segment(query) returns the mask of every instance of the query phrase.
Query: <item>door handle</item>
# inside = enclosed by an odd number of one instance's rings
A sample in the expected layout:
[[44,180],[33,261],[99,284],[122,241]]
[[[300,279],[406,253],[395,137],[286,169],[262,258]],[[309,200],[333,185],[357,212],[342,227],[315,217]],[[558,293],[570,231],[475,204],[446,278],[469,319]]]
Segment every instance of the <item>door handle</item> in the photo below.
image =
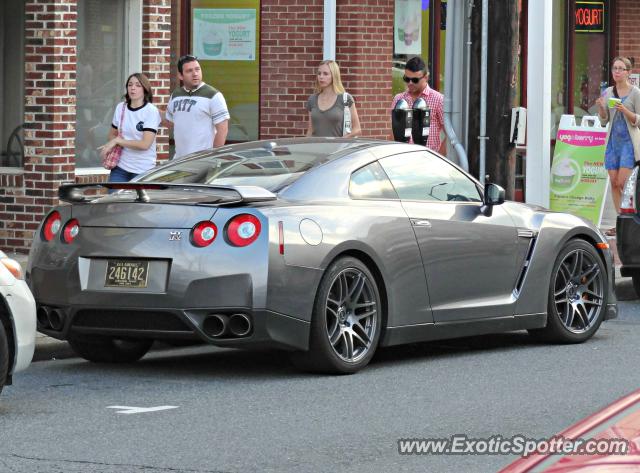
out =
[[432,226],[429,220],[419,219],[412,219],[411,221],[413,226],[424,227],[430,227]]

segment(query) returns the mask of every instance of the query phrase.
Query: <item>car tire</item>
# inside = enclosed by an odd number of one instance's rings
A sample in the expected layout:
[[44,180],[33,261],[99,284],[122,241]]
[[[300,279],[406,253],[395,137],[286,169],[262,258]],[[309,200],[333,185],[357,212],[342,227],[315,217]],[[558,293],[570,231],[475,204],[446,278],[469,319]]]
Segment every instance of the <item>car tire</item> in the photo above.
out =
[[632,280],[633,286],[637,296],[640,297],[640,273],[632,275]]
[[364,263],[354,257],[341,257],[333,262],[327,269],[321,280],[315,300],[310,329],[309,351],[294,353],[292,359],[297,368],[307,371],[334,374],[352,374],[364,368],[370,361],[376,350],[382,328],[382,307],[380,294],[375,277]]
[[592,337],[598,329],[604,318],[607,301],[607,279],[605,263],[592,245],[581,239],[568,241],[559,253],[554,264],[549,286],[547,324],[545,328],[529,330],[530,335],[543,340],[560,343],[581,343]]
[[0,393],[1,393],[7,381],[9,369],[9,348],[7,335],[2,321],[0,321]]
[[138,361],[148,352],[154,340],[141,340],[119,339],[104,337],[97,337],[90,339],[77,339],[73,338],[68,340],[70,346],[79,356],[89,361],[99,363],[125,363]]

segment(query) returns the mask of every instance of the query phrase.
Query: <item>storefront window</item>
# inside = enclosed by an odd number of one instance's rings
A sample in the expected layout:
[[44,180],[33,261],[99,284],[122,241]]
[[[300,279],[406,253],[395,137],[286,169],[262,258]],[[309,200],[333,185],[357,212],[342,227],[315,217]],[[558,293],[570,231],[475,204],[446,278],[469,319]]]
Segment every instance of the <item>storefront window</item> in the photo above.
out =
[[0,5],[0,167],[22,167],[24,160],[24,133],[23,129],[24,111],[24,33],[24,3],[20,0],[4,0]]
[[202,68],[204,81],[222,92],[225,98],[231,116],[227,142],[258,140],[259,108],[259,24],[260,0],[191,0],[191,53],[198,57]]
[[446,24],[447,4],[446,0],[395,0],[394,39],[394,50],[392,72],[392,91],[394,95],[406,89],[402,77],[404,73],[404,66],[411,57],[419,56],[424,59],[430,72],[431,77],[429,81],[430,86],[440,91],[444,91],[445,50],[446,38]]
[[573,63],[573,113],[577,118],[586,115],[597,115],[597,108],[595,101],[599,98],[602,89],[608,87],[608,65],[609,59],[607,53],[608,46],[607,35],[607,29],[608,1],[576,1],[574,10]]
[[125,91],[124,84],[127,75],[126,66],[127,56],[125,48],[125,0],[83,0],[78,2],[78,28],[76,88],[76,164],[77,168],[97,167],[101,165],[99,154],[96,148],[106,142],[111,126],[115,105],[122,100]]
[[567,53],[566,55],[567,47],[566,35],[567,29],[567,15],[566,0],[553,0],[552,57],[551,107],[552,115],[552,121],[551,138],[555,139],[561,116],[567,113],[565,96],[567,88]]

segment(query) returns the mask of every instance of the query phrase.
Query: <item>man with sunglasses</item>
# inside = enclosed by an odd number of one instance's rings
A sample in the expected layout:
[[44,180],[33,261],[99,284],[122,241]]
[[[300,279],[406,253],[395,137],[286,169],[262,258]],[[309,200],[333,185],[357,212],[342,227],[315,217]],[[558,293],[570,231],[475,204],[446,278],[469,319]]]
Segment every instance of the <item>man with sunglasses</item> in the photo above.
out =
[[175,151],[174,158],[180,158],[191,153],[224,145],[228,131],[228,124],[230,117],[224,97],[221,92],[202,81],[202,71],[196,56],[186,55],[179,58],[177,65],[179,79],[182,81],[182,86],[177,88],[172,93],[167,108],[165,117],[169,124],[173,124],[174,131]]
[[407,86],[407,91],[396,95],[393,100],[391,107],[392,110],[400,99],[405,99],[411,108],[414,102],[420,97],[425,100],[431,111],[431,118],[429,135],[426,146],[431,149],[443,155],[446,155],[446,141],[441,139],[441,133],[444,127],[444,115],[443,108],[444,100],[442,94],[430,88],[428,84],[429,74],[427,70],[425,62],[420,57],[416,56],[408,60],[405,66],[403,79]]

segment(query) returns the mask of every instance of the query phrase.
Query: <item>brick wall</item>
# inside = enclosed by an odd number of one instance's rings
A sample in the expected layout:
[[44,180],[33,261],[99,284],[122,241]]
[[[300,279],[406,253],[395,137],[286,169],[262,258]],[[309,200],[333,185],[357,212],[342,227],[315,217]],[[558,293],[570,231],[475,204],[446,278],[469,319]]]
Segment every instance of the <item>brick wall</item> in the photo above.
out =
[[261,102],[260,137],[265,138],[304,135],[307,129],[308,115],[304,106],[308,97],[312,93],[318,64],[323,58],[323,0],[263,0],[261,7],[261,46],[260,86]]
[[[260,134],[261,138],[303,135],[307,130],[308,114],[304,106],[308,97],[313,91],[317,66],[323,58],[323,2],[319,0],[264,0],[262,4],[261,65],[261,105]],[[355,98],[364,136],[384,138],[388,135],[388,111],[391,93],[391,63],[393,43],[393,0],[337,0],[336,53],[345,87]]]
[[354,96],[364,136],[385,139],[390,135],[389,111],[392,95],[392,82],[391,67],[393,52],[394,0],[338,0],[337,5],[337,40],[336,44],[337,60],[341,68],[342,79],[346,89]]
[[[172,22],[171,17],[172,7],[171,0],[143,0],[143,6],[142,55],[143,73],[149,77],[154,93],[154,103],[161,111],[165,110],[170,94],[171,70],[171,32]],[[162,127],[157,136],[157,149],[159,161],[168,159],[169,154],[168,130]]]
[[34,232],[43,216],[51,206],[57,204],[57,189],[60,184],[74,179],[75,115],[76,14],[76,0],[27,0],[25,4],[25,102],[24,130],[25,162],[23,171],[5,171],[1,177],[0,211],[2,226],[0,230],[0,247],[22,252],[28,251]]
[[638,26],[640,23],[640,2],[637,0],[618,0],[617,4],[615,24],[613,31],[616,36],[617,49],[616,56],[624,56],[633,58],[634,62],[634,72],[638,73],[640,70],[640,42],[638,38]]

